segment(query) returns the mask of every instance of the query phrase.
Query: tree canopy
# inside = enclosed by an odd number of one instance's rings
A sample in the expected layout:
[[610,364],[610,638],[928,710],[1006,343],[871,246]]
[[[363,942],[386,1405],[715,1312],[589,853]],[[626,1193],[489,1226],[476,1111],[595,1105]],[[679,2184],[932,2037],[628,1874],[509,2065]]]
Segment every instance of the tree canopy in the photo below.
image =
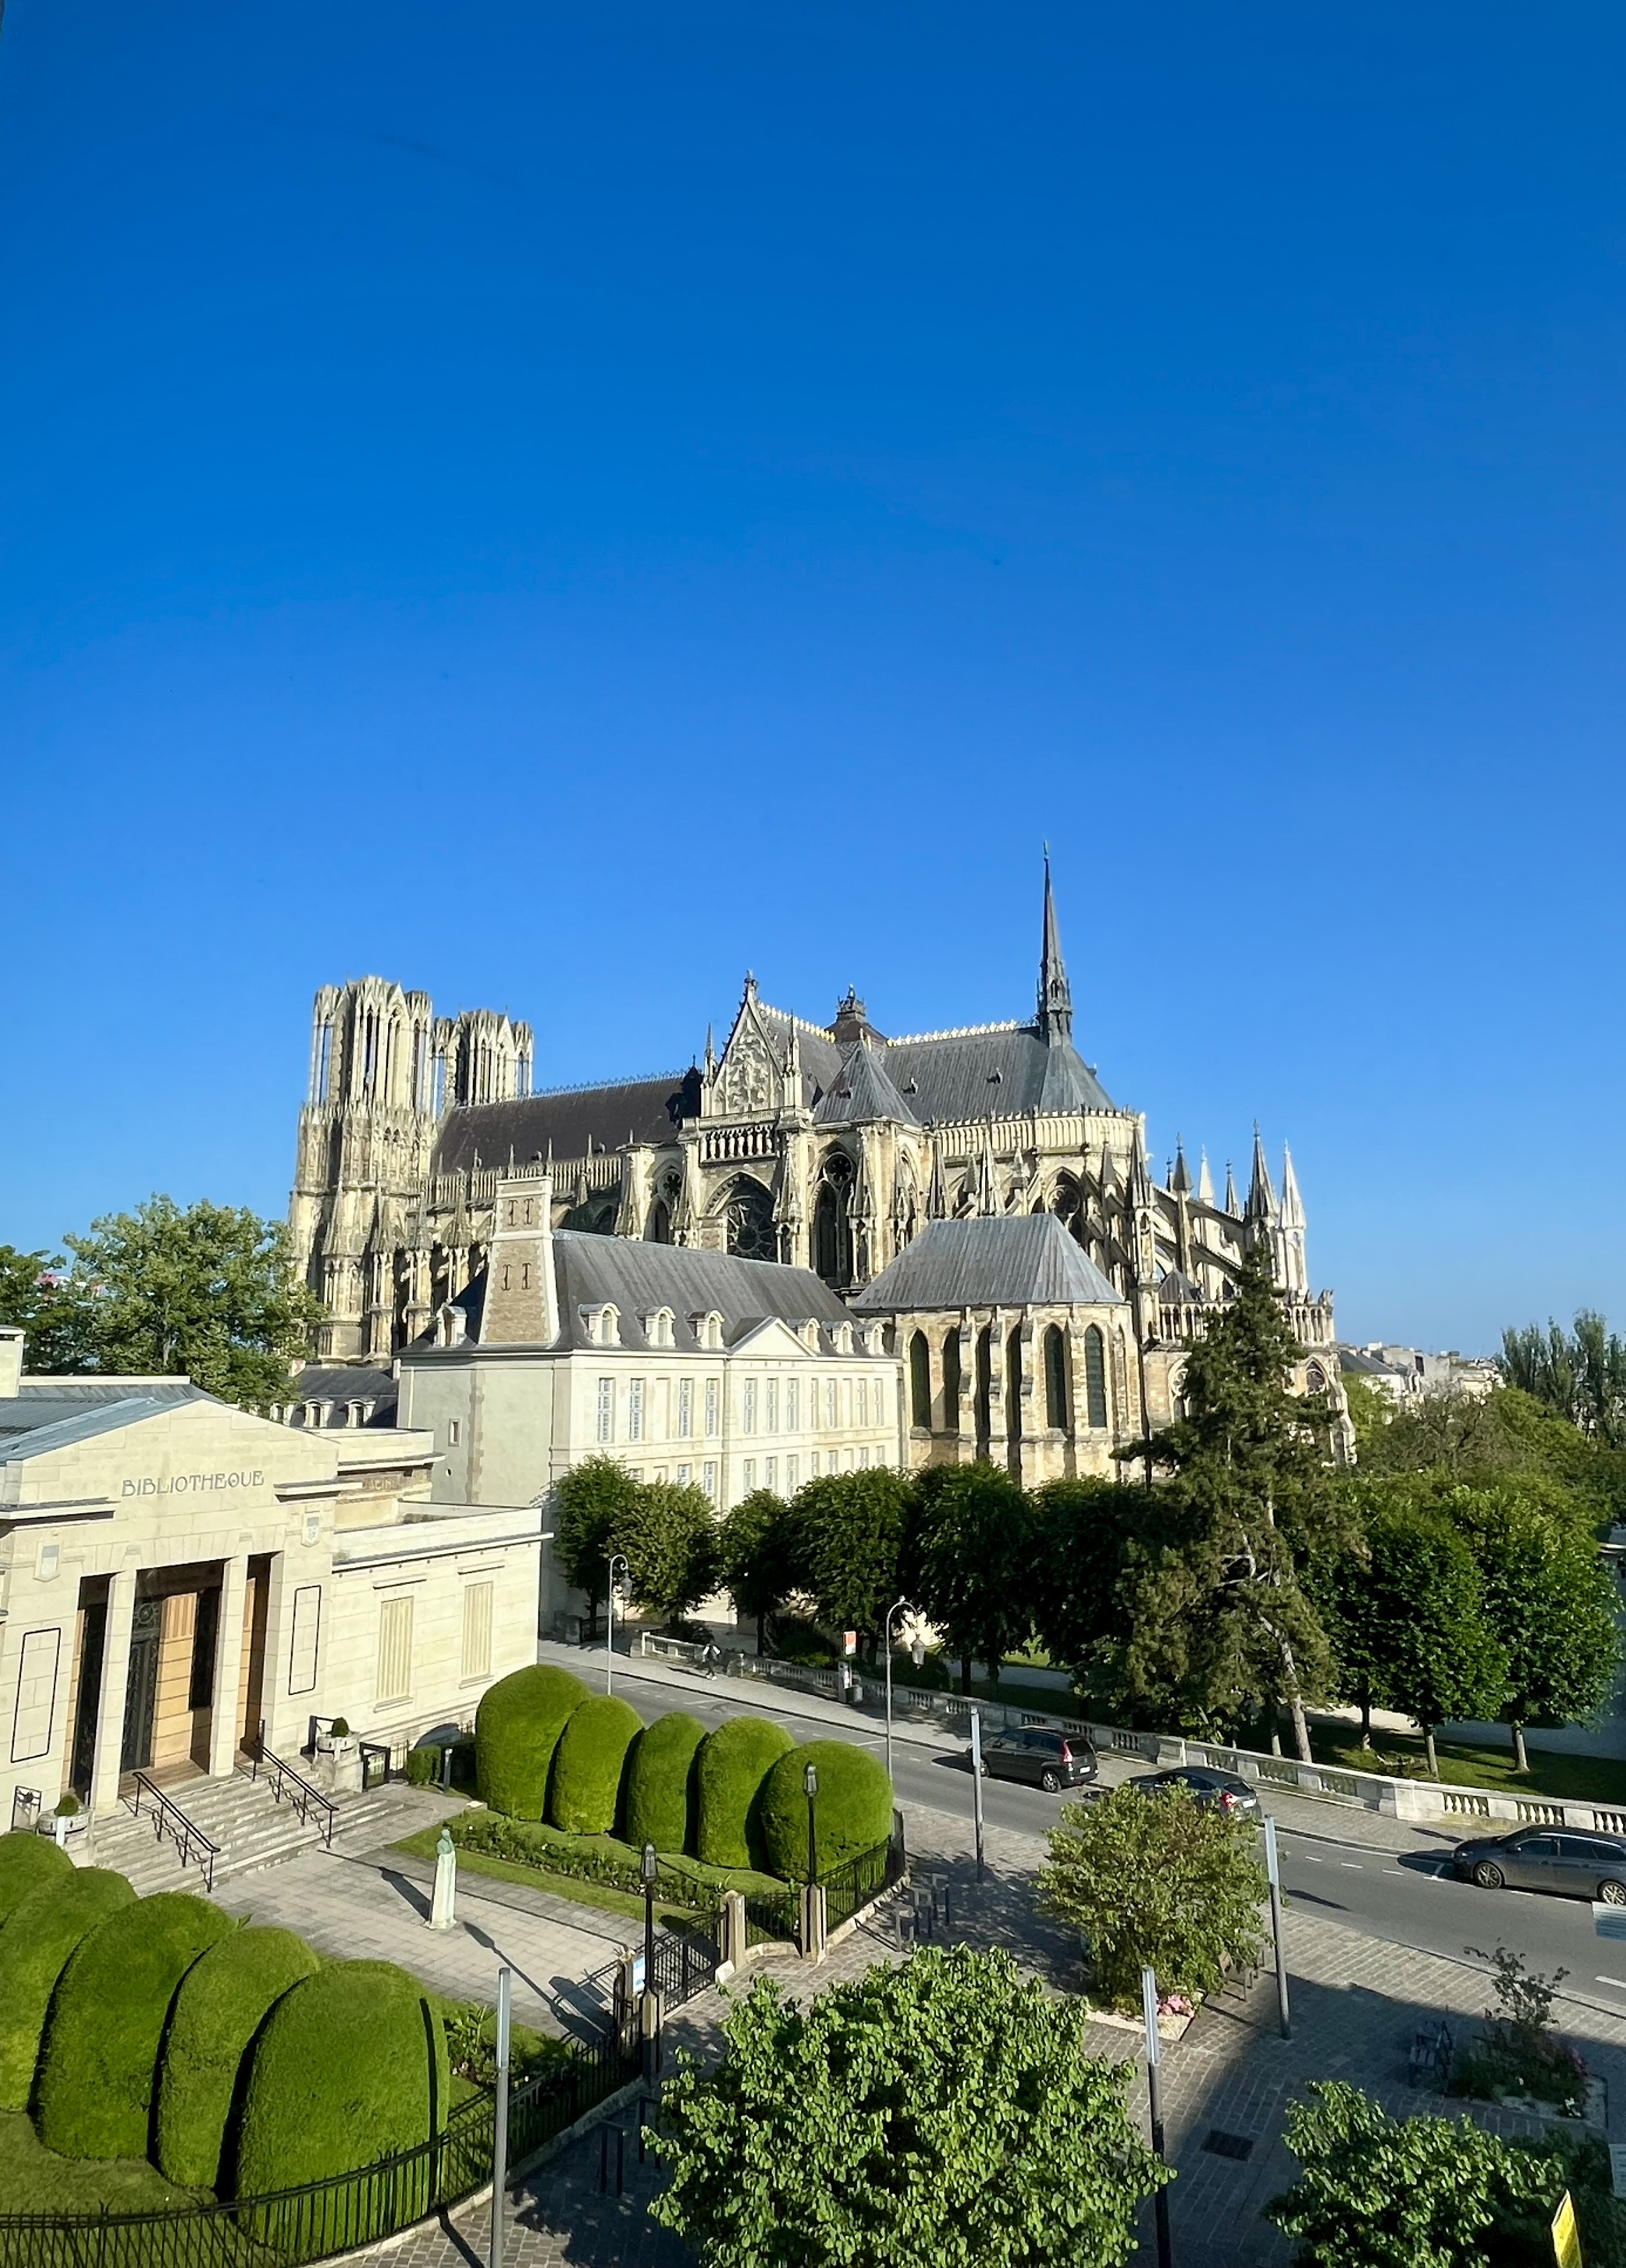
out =
[[678,1620],[712,1590],[717,1577],[717,1530],[710,1500],[703,1490],[692,1485],[657,1481],[634,1484],[629,1498],[617,1514],[610,1534],[611,1548],[626,1555],[632,1599],[671,1624]]
[[0,1324],[23,1329],[25,1335],[24,1361],[29,1373],[54,1374],[76,1373],[92,1367],[92,1354],[86,1304],[69,1285],[63,1257],[41,1249],[26,1253],[9,1245],[0,1245]]
[[1167,2177],[1140,2139],[1124,2103],[1127,2067],[1086,2053],[1085,2005],[1022,1980],[1008,1954],[923,1948],[901,1967],[879,1966],[797,2008],[768,1977],[731,2005],[724,2027],[726,2054],[712,2075],[687,2062],[665,2086],[654,2146],[671,2168],[671,2184],[650,2208],[654,2218],[690,2242],[703,2268],[847,2268],[856,2261],[931,2262],[933,2268],[1034,2268],[1063,2259],[1081,2268],[1109,2268],[1133,2255],[1137,2208]]
[[912,1498],[908,1476],[889,1468],[879,1467],[816,1478],[801,1488],[792,1506],[795,1557],[801,1581],[813,1594],[820,1619],[831,1629],[852,1629],[864,1636],[872,1661],[882,1620],[901,1588],[900,1580]]
[[981,1657],[996,1683],[1001,1660],[1030,1635],[1033,1624],[1034,1518],[1031,1499],[1006,1475],[990,1464],[928,1469],[916,1483],[917,1515],[905,1573],[916,1603],[943,1634],[949,1650],[960,1657],[962,1691],[971,1691],[973,1658]]
[[610,1455],[600,1454],[585,1459],[561,1476],[554,1488],[554,1554],[572,1586],[585,1594],[588,1601],[590,1631],[607,1594],[609,1556],[620,1547],[612,1540],[633,1501],[639,1484],[625,1466]]
[[796,1587],[795,1539],[789,1506],[771,1491],[759,1488],[746,1496],[724,1519],[717,1538],[720,1578],[732,1595],[738,1611],[755,1619],[758,1652],[766,1653],[767,1623]]

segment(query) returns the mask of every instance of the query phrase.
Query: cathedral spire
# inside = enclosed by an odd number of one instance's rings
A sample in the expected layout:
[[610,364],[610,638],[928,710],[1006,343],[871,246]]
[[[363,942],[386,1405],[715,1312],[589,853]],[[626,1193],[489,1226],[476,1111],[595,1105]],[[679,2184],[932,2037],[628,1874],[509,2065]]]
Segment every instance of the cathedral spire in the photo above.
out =
[[1240,1216],[1240,1208],[1235,1184],[1232,1161],[1227,1159],[1225,1168],[1225,1189],[1223,1208],[1225,1213],[1234,1218]]
[[1060,948],[1047,843],[1044,853],[1042,944],[1037,1003],[1037,1020],[1040,1036],[1048,1044],[1054,1041],[1071,1042],[1072,1018],[1071,993]]
[[1188,1166],[1184,1156],[1182,1138],[1177,1135],[1176,1154],[1169,1186],[1172,1191],[1178,1195],[1189,1195],[1192,1186]]
[[1249,1221],[1267,1226],[1274,1226],[1277,1211],[1276,1196],[1265,1156],[1258,1125],[1254,1123],[1251,1179],[1244,1218]]
[[942,1219],[948,1216],[948,1207],[940,1145],[938,1136],[934,1133],[931,1138],[931,1166],[925,1208],[928,1219]]
[[1214,1204],[1214,1190],[1210,1167],[1204,1148],[1200,1154],[1200,1167],[1196,1195],[1200,1203],[1211,1208]]
[[1283,1193],[1281,1210],[1281,1221],[1284,1228],[1302,1231],[1306,1225],[1303,1205],[1291,1155],[1291,1150],[1284,1145]]

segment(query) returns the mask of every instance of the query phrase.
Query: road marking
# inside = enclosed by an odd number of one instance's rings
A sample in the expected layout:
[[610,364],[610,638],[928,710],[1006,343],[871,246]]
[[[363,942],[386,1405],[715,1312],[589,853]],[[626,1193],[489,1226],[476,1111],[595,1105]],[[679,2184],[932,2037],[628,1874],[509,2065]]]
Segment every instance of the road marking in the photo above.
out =
[[1339,1863],[1342,1867],[1348,1870],[1358,1871],[1363,1870],[1360,1862],[1353,1862],[1344,1861]]
[[1600,1975],[1595,1977],[1595,1981],[1608,1985],[1626,1992],[1626,1980],[1616,1979],[1607,1976]]

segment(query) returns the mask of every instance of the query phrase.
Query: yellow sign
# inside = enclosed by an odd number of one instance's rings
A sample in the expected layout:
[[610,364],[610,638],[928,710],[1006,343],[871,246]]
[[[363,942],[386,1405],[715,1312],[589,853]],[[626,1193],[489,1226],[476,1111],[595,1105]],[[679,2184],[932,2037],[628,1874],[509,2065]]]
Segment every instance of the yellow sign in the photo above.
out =
[[1555,2213],[1551,2225],[1556,2268],[1583,2268],[1582,2256],[1573,2202],[1570,2192],[1566,2190]]

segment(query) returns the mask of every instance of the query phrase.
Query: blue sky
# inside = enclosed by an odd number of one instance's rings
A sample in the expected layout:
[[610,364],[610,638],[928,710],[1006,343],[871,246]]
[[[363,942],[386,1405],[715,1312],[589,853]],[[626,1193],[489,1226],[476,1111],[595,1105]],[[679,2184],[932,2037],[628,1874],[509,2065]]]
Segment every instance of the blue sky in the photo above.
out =
[[1488,1348],[1505,1322],[1595,1303],[1626,1322],[1618,1170],[1626,203],[1619,158],[1626,18],[1602,5],[1284,7],[645,6],[8,0],[0,44],[0,699],[9,902],[0,1241],[37,1244],[157,1189],[283,1209],[316,985],[365,971],[533,1020],[541,1085],[679,1065],[731,1014],[747,965],[772,1001],[823,1018],[849,982],[894,1032],[1030,1012],[1041,842],[1051,842],[1081,1045],[1115,1099],[1148,1112],[1151,1146],[1245,1159],[1253,1118],[1299,1166],[1315,1280],[1335,1287],[1343,1333]]

